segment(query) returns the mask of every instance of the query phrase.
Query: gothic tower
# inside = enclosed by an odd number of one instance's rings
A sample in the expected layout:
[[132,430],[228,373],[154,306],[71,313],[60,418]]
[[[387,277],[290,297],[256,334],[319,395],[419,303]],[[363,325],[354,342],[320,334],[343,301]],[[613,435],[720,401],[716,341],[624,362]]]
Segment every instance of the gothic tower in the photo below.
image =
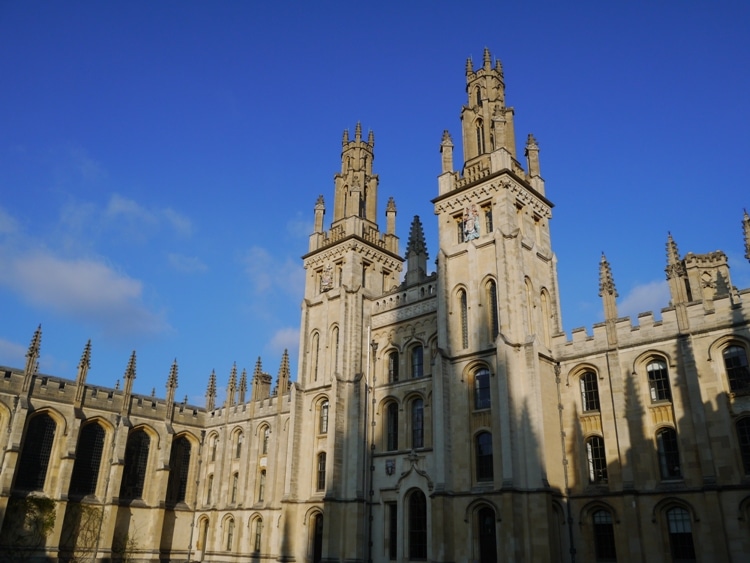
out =
[[[436,379],[435,402],[446,401],[443,411],[451,413],[435,436],[447,438],[435,448],[443,450],[441,476],[446,490],[485,491],[484,498],[493,498],[509,540],[516,534],[515,541],[501,541],[509,559],[550,560],[548,542],[539,520],[548,510],[550,483],[562,486],[563,477],[546,458],[561,459],[554,380],[554,363],[551,356],[552,336],[561,329],[555,257],[552,251],[549,227],[552,204],[545,196],[536,140],[529,134],[525,150],[526,171],[516,158],[512,108],[506,106],[502,65],[485,49],[481,68],[475,70],[470,59],[466,67],[467,101],[461,111],[464,163],[461,173],[453,169],[453,143],[447,130],[441,143],[442,163],[438,196],[433,202],[439,225],[438,284],[438,345],[442,355]],[[463,467],[465,459],[475,459],[473,468]],[[534,537],[524,536],[524,530],[536,530]],[[446,499],[445,513],[451,510]],[[523,493],[509,495],[501,491]]]
[[367,412],[369,333],[372,300],[399,283],[403,260],[398,254],[398,239],[395,234],[395,204],[391,198],[386,205],[386,231],[381,232],[376,221],[378,178],[372,171],[374,136],[371,131],[364,141],[359,122],[351,141],[347,130],[343,136],[340,172],[334,176],[333,218],[329,230],[324,229],[325,204],[321,195],[315,206],[314,231],[310,238],[309,251],[303,258],[306,274],[305,295],[302,307],[297,401],[292,420],[297,460],[288,486],[287,497],[296,501],[295,510],[307,510],[304,520],[311,523],[309,536],[314,556],[339,560],[363,559],[366,533],[367,446],[364,441]]

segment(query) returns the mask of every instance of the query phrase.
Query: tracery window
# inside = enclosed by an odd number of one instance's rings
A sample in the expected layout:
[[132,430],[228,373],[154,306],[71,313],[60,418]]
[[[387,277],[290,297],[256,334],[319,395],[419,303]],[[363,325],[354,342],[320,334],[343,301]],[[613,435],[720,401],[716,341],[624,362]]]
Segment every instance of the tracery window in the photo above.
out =
[[128,437],[125,454],[125,461],[119,497],[125,499],[138,499],[142,498],[144,488],[150,445],[150,439],[146,432],[142,429],[138,429],[130,433]]
[[326,487],[326,453],[322,452],[318,455],[317,462],[317,484],[316,489],[319,491],[324,491]]
[[486,409],[491,407],[490,380],[490,371],[486,368],[479,368],[474,373],[474,409],[477,410]]
[[594,372],[588,371],[581,376],[579,381],[580,385],[582,408],[583,412],[599,411],[600,407],[597,376]]
[[320,403],[318,432],[321,434],[325,434],[328,432],[329,412],[329,401],[326,399]]
[[392,402],[387,405],[386,412],[386,431],[387,435],[386,440],[386,451],[396,451],[398,448],[398,406],[396,402]]
[[420,398],[412,400],[411,409],[412,437],[412,448],[415,449],[424,447],[424,401]]
[[416,345],[411,348],[411,378],[420,378],[424,376],[423,367],[423,347],[420,345]]
[[391,383],[397,382],[399,379],[399,355],[397,351],[393,350],[388,355],[388,381]]
[[607,470],[606,455],[603,438],[598,436],[593,436],[586,440],[586,452],[589,478],[589,482],[595,484],[607,482]]
[[427,557],[427,521],[426,498],[423,492],[419,490],[414,490],[409,496],[408,532],[409,542],[409,560],[425,560]]
[[595,554],[597,562],[612,562],[616,561],[616,552],[615,539],[612,515],[608,510],[598,510],[592,514]]
[[671,392],[669,382],[667,366],[663,361],[658,360],[654,360],[647,365],[648,378],[649,384],[650,394],[652,402],[663,401],[671,401]]
[[690,514],[684,508],[678,507],[674,507],[666,512],[669,536],[670,549],[673,561],[678,562],[696,561],[696,556],[693,541]]
[[179,436],[173,442],[171,447],[169,469],[170,467],[167,491],[166,502],[172,505],[185,501],[188,481],[188,477],[190,465],[191,447],[189,440],[184,436]]
[[105,430],[99,423],[93,422],[82,427],[80,433],[76,450],[76,457],[70,484],[69,495],[73,497],[81,497],[95,493],[100,468],[105,436]]
[[43,490],[53,446],[56,428],[56,423],[48,413],[42,413],[31,418],[27,427],[23,448],[18,465],[15,489],[25,491]]
[[723,350],[723,357],[729,385],[732,392],[743,392],[750,391],[750,370],[748,363],[747,353],[744,347],[736,345],[732,345]]
[[476,476],[476,481],[492,481],[494,477],[492,436],[491,433],[484,431],[476,435],[475,440]]
[[656,433],[657,449],[661,477],[664,479],[679,479],[682,475],[681,473],[679,451],[677,437],[675,430],[671,428],[665,428]]

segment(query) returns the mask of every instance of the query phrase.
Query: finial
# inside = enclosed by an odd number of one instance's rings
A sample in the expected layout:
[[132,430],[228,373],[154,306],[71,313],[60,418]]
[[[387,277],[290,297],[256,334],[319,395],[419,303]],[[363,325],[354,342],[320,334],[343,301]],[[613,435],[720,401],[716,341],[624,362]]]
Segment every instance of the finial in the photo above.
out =
[[342,142],[342,146],[346,146],[349,142],[349,138],[348,129],[344,129],[343,133]]
[[495,69],[502,77],[503,71],[503,69],[501,61],[498,59],[496,59],[495,62]]
[[368,140],[367,142],[371,149],[372,148],[374,147],[374,132],[371,130],[369,130],[368,133]]
[[120,388],[120,381],[118,378],[116,381],[115,390],[119,390]]
[[26,355],[27,358],[35,358],[39,356],[40,350],[42,332],[41,329],[41,323],[36,330],[33,335]]
[[491,55],[489,50],[486,46],[484,49],[483,56],[483,67],[488,70],[491,68]]
[[178,366],[176,357],[171,367],[170,372],[167,383],[167,388],[177,388],[178,384]]
[[253,378],[255,381],[259,381],[262,376],[262,366],[261,357],[259,356],[256,362],[254,371]]
[[674,277],[680,277],[685,274],[685,270],[680,258],[678,248],[670,232],[668,233],[667,250],[667,267],[664,269],[668,280]]
[[127,380],[136,378],[136,353],[134,349],[131,354],[124,375],[124,379]]
[[206,410],[210,411],[214,410],[215,405],[216,391],[216,379],[215,370],[212,370],[209,379],[206,395]]
[[448,130],[447,129],[443,131],[441,143],[442,145],[446,145],[451,144],[452,146],[452,138]]
[[[290,376],[290,369],[288,351],[289,350],[285,349],[282,355],[281,363],[278,376],[279,382],[286,381],[287,383],[286,387],[288,388],[288,383]],[[282,388],[279,392],[285,392],[288,390]]]
[[388,200],[386,207],[386,213],[392,212],[396,213],[396,206],[394,198],[391,195]]
[[473,65],[471,57],[468,57],[466,61],[466,66],[465,70],[467,75],[473,73]]
[[155,387],[153,387],[152,386],[151,397],[155,397],[156,395],[156,391]]
[[527,139],[526,147],[529,148],[537,148],[538,150],[538,145],[536,140],[533,134],[529,132]]
[[91,341],[90,338],[84,348],[78,367],[80,369],[84,369],[88,370],[90,367],[91,345]]
[[410,230],[406,251],[407,256],[412,253],[424,254],[426,260],[428,257],[424,235],[423,228],[419,215],[414,215]]
[[599,288],[599,296],[603,297],[606,295],[611,295],[615,297],[619,296],[616,291],[610,265],[606,258],[604,252],[602,252],[599,275],[600,279]]
[[316,208],[319,207],[323,207],[325,206],[324,202],[324,198],[322,194],[320,194],[316,201]]
[[245,402],[247,387],[247,370],[243,368],[240,379],[239,384],[239,402],[243,403]]
[[355,141],[357,142],[361,141],[361,135],[362,133],[361,124],[359,121],[356,123],[355,130]]

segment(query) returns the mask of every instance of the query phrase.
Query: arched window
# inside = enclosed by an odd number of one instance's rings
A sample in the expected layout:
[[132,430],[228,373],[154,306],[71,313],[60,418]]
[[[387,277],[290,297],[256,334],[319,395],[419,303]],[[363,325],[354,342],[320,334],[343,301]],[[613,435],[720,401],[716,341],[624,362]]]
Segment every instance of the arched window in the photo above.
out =
[[166,500],[167,504],[174,506],[174,504],[185,501],[188,481],[188,477],[190,465],[191,447],[189,440],[184,436],[179,436],[173,442],[171,447],[169,467],[169,475]]
[[312,336],[311,351],[311,370],[312,380],[317,382],[318,376],[319,352],[319,333],[315,332]]
[[737,433],[740,452],[745,475],[750,474],[750,417],[745,417],[737,421],[736,426]]
[[319,491],[324,491],[326,487],[326,453],[322,452],[318,454],[317,463],[317,478],[316,489]]
[[218,436],[214,434],[211,437],[209,441],[210,445],[210,461],[216,461],[218,445],[219,439],[218,441]]
[[206,486],[206,504],[209,505],[212,503],[212,493],[214,478],[213,474],[209,474],[207,479]]
[[329,400],[325,400],[320,403],[319,418],[319,434],[325,434],[328,432],[329,410]]
[[663,401],[671,401],[671,394],[669,382],[667,366],[663,361],[658,360],[654,360],[647,365],[648,378],[649,384],[650,394],[652,402]]
[[590,483],[600,484],[607,482],[607,468],[605,447],[603,438],[598,436],[593,436],[586,440],[586,450],[589,480]]
[[748,360],[745,348],[737,345],[732,345],[723,350],[723,357],[728,381],[731,392],[741,392],[750,391],[750,369],[748,365]]
[[597,510],[592,514],[595,554],[597,562],[616,561],[616,554],[614,530],[612,517],[609,511],[605,510]]
[[238,431],[235,435],[235,458],[238,459],[241,457],[242,449],[242,445],[244,440],[244,436],[242,432]]
[[130,433],[128,437],[125,454],[125,459],[122,482],[119,497],[125,499],[138,499],[142,498],[148,461],[150,444],[150,439],[146,432],[140,428]]
[[696,556],[692,536],[691,519],[688,511],[680,507],[674,507],[666,512],[669,536],[670,549],[673,561],[679,562],[696,561]]
[[488,506],[484,506],[477,511],[477,529],[478,533],[479,559],[482,563],[497,563],[497,546],[496,537],[495,514],[494,510]]
[[261,470],[259,477],[258,492],[258,502],[264,502],[266,483],[266,470]]
[[494,477],[492,436],[491,433],[485,431],[476,435],[475,440],[476,476],[476,481],[492,481]]
[[585,412],[596,411],[600,410],[597,375],[593,372],[587,370],[580,378],[580,388],[582,404],[582,410]]
[[393,350],[388,355],[388,379],[389,383],[393,383],[399,381],[399,355],[397,351]]
[[95,494],[105,439],[105,430],[99,423],[93,422],[82,427],[80,433],[76,450],[76,457],[70,484],[69,495],[74,498]]
[[542,326],[545,346],[550,347],[551,345],[551,324],[550,301],[549,295],[545,288],[543,289],[540,295],[540,300],[542,320]]
[[493,340],[498,336],[499,332],[498,302],[497,289],[496,284],[494,280],[490,280],[487,284],[486,288],[487,292],[487,302],[488,306],[487,315],[488,316],[487,320],[490,331],[491,340]]
[[53,446],[56,428],[56,423],[49,414],[43,413],[31,418],[27,427],[23,448],[18,465],[15,489],[23,491],[43,490]]
[[231,491],[230,502],[234,505],[237,501],[237,496],[239,481],[239,476],[237,472],[232,474]]
[[398,405],[394,402],[392,402],[387,405],[386,412],[386,434],[387,432],[386,447],[386,451],[396,451],[398,448]]
[[411,348],[411,374],[412,378],[419,378],[423,377],[423,348],[421,345],[417,345]]
[[226,532],[225,551],[232,551],[233,547],[235,522],[233,518],[229,518],[226,522]]
[[486,409],[491,407],[490,382],[490,373],[488,369],[484,368],[479,368],[474,373],[474,410]]
[[459,309],[460,313],[462,348],[468,348],[469,344],[468,327],[468,312],[467,295],[465,290],[461,289],[458,293]]
[[476,105],[480,106],[482,105],[481,94],[481,90],[479,86],[477,86],[475,90],[475,101]]
[[671,428],[665,428],[657,432],[656,436],[658,457],[661,476],[664,479],[677,479],[681,478],[681,473],[679,451],[677,437],[675,430]]
[[409,548],[409,560],[425,560],[427,557],[427,521],[426,498],[423,492],[419,490],[415,490],[409,495],[408,504],[408,526]]
[[263,526],[263,522],[261,518],[256,518],[254,528],[255,528],[254,541],[254,545],[253,549],[255,553],[259,553],[261,550],[262,538]]
[[268,450],[270,438],[270,429],[268,426],[264,426],[263,431],[263,437],[261,447],[261,454],[265,455],[268,454]]
[[415,449],[424,447],[424,404],[423,399],[419,398],[413,400],[411,406],[412,443],[412,448]]
[[476,125],[476,134],[477,150],[479,155],[484,154],[485,150],[484,135],[483,124],[482,120],[477,120]]
[[534,334],[533,311],[533,290],[531,282],[528,278],[525,279],[526,301],[527,325],[527,330],[529,334]]
[[[338,327],[334,327],[332,334],[332,340],[334,344],[333,349],[333,356],[331,364],[333,365],[333,369],[334,373],[338,373],[338,367],[339,345],[339,331]],[[338,266],[338,285],[340,285],[341,279],[340,274],[341,266]]]

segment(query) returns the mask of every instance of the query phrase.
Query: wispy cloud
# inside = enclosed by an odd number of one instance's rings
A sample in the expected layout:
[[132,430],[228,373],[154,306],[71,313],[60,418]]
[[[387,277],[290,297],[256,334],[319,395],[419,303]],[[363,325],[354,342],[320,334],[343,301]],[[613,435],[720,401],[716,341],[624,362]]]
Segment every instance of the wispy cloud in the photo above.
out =
[[177,253],[170,253],[168,256],[168,263],[172,269],[185,273],[201,273],[205,272],[209,269],[206,264],[196,257],[185,256]]
[[4,363],[14,366],[22,366],[25,362],[25,355],[27,348],[21,344],[2,339],[0,339],[0,358],[3,358]]
[[18,223],[7,211],[0,207],[0,234],[12,234],[18,231],[19,227]]
[[129,334],[153,334],[168,330],[168,325],[161,315],[150,311],[142,301],[143,287],[141,282],[116,271],[103,262],[89,259],[63,259],[48,253],[38,252],[34,254],[9,258],[0,274],[0,283],[14,291],[30,304],[51,310],[77,320],[97,325],[106,334],[117,336]]
[[113,194],[110,198],[102,213],[102,220],[105,226],[111,229],[120,230],[133,239],[145,241],[149,236],[159,230],[163,225],[170,229],[177,235],[181,237],[188,237],[192,234],[193,228],[191,220],[186,216],[171,208],[157,208],[144,206],[132,199],[126,198],[118,194]]
[[299,345],[299,328],[291,327],[278,330],[274,333],[268,345],[268,349],[272,352],[281,355],[284,350],[288,350],[292,355],[296,355]]
[[634,320],[639,313],[651,311],[658,317],[661,309],[669,305],[670,299],[669,287],[667,281],[659,281],[654,281],[633,287],[618,305],[618,314],[621,316],[629,316]]

